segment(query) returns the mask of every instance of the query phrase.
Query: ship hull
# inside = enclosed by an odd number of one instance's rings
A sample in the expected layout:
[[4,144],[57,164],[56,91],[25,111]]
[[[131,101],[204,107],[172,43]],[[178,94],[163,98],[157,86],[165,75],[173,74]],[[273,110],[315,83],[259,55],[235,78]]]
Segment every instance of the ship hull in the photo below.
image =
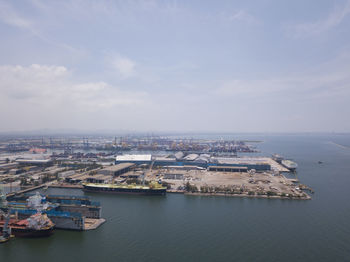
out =
[[12,234],[17,237],[30,238],[34,238],[47,237],[53,234],[53,232],[54,228],[52,226],[51,228],[39,230],[29,229],[20,229],[12,228]]
[[88,186],[84,185],[84,189],[82,189],[86,192],[95,192],[104,193],[119,194],[123,194],[142,195],[165,195],[166,193],[166,189],[143,189],[123,188],[118,188],[100,187]]
[[[38,230],[25,228],[14,227],[10,226],[11,230],[11,234],[15,236],[16,237],[26,237],[30,238],[43,237],[47,237],[53,234],[54,227],[52,227],[45,229]],[[2,232],[2,228],[1,226],[1,230]]]
[[10,236],[8,236],[6,237],[0,234],[0,244],[7,242],[10,240]]
[[281,164],[292,172],[295,172],[297,168],[298,165],[294,162],[289,160],[282,160]]

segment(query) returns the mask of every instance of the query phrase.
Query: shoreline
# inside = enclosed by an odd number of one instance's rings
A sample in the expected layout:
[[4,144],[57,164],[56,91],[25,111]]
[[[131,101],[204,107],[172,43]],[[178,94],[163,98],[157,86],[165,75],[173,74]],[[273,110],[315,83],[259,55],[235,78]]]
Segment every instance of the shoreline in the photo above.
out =
[[[309,195],[302,197],[298,197],[278,196],[257,195],[241,194],[237,194],[217,193],[210,193],[192,192],[188,192],[177,190],[167,190],[167,194],[179,194],[197,196],[209,196],[232,197],[251,198],[255,198],[274,199],[295,200],[310,200],[312,199]],[[49,188],[57,188],[76,189],[83,189],[83,186],[79,185],[59,185],[55,184],[57,185],[50,185]]]
[[[234,194],[218,193],[199,193],[186,192],[182,193],[185,195],[200,196],[217,196],[232,197],[251,198],[257,198],[274,199],[293,200],[310,200],[312,199],[308,194],[307,197],[294,197],[280,196],[276,196],[258,195],[238,194]],[[168,192],[171,193],[173,192]]]

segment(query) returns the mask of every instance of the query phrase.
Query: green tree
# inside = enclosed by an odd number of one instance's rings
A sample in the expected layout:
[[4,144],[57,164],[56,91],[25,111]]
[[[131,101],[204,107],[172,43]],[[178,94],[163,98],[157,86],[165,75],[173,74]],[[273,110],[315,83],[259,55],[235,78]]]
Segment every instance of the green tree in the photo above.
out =
[[185,186],[185,190],[188,192],[193,192],[191,193],[198,192],[198,188],[194,185],[191,185],[188,181]]

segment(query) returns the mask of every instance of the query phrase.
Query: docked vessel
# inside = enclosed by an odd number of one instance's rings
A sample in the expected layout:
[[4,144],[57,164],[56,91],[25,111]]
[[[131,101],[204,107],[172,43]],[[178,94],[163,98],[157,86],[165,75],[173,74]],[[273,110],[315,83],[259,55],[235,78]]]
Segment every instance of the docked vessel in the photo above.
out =
[[20,219],[25,219],[32,215],[37,213],[37,210],[41,210],[41,212],[47,215],[50,220],[54,223],[56,229],[82,230],[86,230],[85,226],[88,220],[97,220],[101,219],[102,213],[102,208],[100,202],[91,201],[90,197],[84,196],[54,195],[41,195],[37,193],[34,195],[25,195],[15,196],[11,198],[7,205],[12,210],[12,214],[16,213]]
[[272,157],[272,159],[279,163],[281,163],[284,159],[281,155],[275,154],[273,154]]
[[284,166],[291,171],[295,171],[296,170],[298,166],[297,163],[294,162],[290,160],[282,160],[281,162],[283,166]]
[[5,235],[0,233],[0,244],[8,242],[10,239],[10,235],[6,234]]
[[166,187],[164,187],[156,183],[148,185],[148,186],[143,185],[129,184],[131,185],[111,184],[89,183],[85,183],[83,184],[84,188],[84,191],[93,192],[115,193],[124,194],[131,194],[152,195],[165,195],[166,193]]
[[[53,233],[54,225],[50,219],[44,214],[38,213],[33,215],[26,219],[20,220],[16,219],[12,219],[8,222],[8,226],[11,230],[11,234],[17,237],[44,237],[49,236]],[[5,226],[6,228],[6,222],[3,218],[0,221],[0,230],[2,231]]]

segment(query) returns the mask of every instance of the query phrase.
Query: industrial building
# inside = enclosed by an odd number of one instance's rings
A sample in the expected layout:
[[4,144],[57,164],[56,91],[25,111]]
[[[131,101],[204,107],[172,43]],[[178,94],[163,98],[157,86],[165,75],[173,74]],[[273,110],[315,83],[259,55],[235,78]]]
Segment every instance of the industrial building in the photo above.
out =
[[127,154],[125,155],[118,155],[116,158],[116,164],[124,163],[128,163],[141,164],[151,164],[152,160],[152,155],[150,154],[141,155],[139,154]]
[[224,170],[224,166],[232,167],[231,172],[235,172],[232,170],[242,170],[236,172],[247,172],[243,169],[250,170],[255,170],[259,172],[271,170],[271,165],[268,159],[264,158],[255,157],[255,158],[244,157],[240,158],[236,157],[225,158],[221,157],[212,157],[208,154],[189,154],[185,156],[180,159],[180,153],[176,157],[168,156],[152,156],[151,154],[145,155],[133,155],[130,154],[126,155],[121,155],[116,157],[116,163],[118,164],[124,163],[145,164],[152,165],[153,168],[158,166],[165,167],[180,167],[191,166],[204,168],[210,170],[215,170],[214,166],[219,166],[218,170]]
[[247,167],[248,171],[253,169],[257,171],[269,171],[271,170],[271,166],[268,162],[266,158],[258,158],[260,157],[253,158],[247,157],[243,157],[241,158],[238,157],[234,158],[213,158],[211,163],[207,164],[210,166],[230,166],[235,167],[233,166],[240,167]]
[[189,154],[183,158],[184,160],[189,161],[194,161],[200,156],[197,154]]
[[9,170],[15,168],[20,164],[16,162],[13,162],[11,163],[0,164],[0,170]]
[[136,173],[133,173],[129,174],[124,174],[119,177],[124,178],[128,179],[126,178],[133,179],[139,179],[142,175],[143,174]]
[[153,166],[168,166],[177,165],[177,160],[176,158],[168,157],[154,157],[153,160],[154,161]]
[[112,176],[110,175],[105,175],[99,174],[101,175],[96,175],[87,177],[85,180],[90,183],[111,183],[112,181]]
[[209,166],[208,169],[209,171],[224,172],[246,172],[248,171],[248,167],[238,166]]
[[85,179],[89,177],[89,175],[85,173],[80,173],[76,174],[69,176],[65,178],[65,182],[69,183],[74,184],[84,181]]
[[120,176],[120,175],[130,171],[135,165],[135,163],[119,163],[119,164],[106,167],[98,171],[97,173],[100,174],[114,176]]
[[54,162],[50,159],[17,159],[16,162],[22,165],[31,165],[44,166],[48,166],[52,164]]

